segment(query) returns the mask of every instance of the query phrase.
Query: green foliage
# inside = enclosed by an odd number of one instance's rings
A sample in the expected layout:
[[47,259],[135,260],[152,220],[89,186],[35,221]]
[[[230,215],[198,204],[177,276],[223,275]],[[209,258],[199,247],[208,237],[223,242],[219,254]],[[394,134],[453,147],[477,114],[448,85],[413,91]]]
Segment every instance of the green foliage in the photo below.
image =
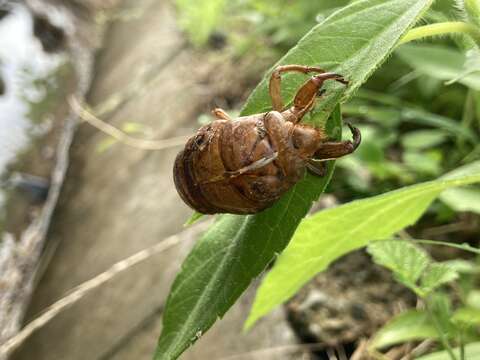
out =
[[180,26],[186,31],[192,43],[197,46],[205,45],[210,35],[218,25],[218,24],[222,17],[227,2],[224,0],[198,0],[194,1],[188,0],[175,0],[177,6],[182,15],[179,19]]
[[456,279],[458,275],[453,269],[446,264],[437,263],[432,261],[426,252],[409,242],[398,240],[391,240],[387,241],[380,241],[374,242],[367,247],[368,252],[372,255],[375,262],[391,270],[397,280],[412,290],[420,297],[424,297],[441,285]]
[[[268,56],[289,48],[317,22],[321,22],[278,62],[320,66],[342,74],[351,82],[348,88],[335,84],[327,84],[327,93],[307,122],[326,127],[331,138],[340,138],[341,115],[338,109],[333,118],[328,118],[339,103],[354,98],[342,106],[345,115],[361,121],[363,143],[356,153],[339,161],[335,179],[329,186],[340,201],[374,195],[417,182],[429,180],[458,166],[480,158],[479,136],[480,122],[480,79],[479,52],[474,43],[465,38],[441,39],[439,46],[426,43],[402,45],[381,69],[377,68],[393,50],[405,32],[432,1],[360,0],[334,14],[335,7],[342,7],[347,1],[236,0],[229,2],[219,0],[207,1],[177,0],[181,23],[195,45],[204,45],[213,32],[223,33],[236,54]],[[233,304],[248,285],[287,244],[312,203],[323,191],[332,175],[333,165],[330,165],[327,179],[320,179],[309,175],[271,209],[254,216],[221,216],[214,225],[200,240],[185,262],[169,297],[156,359],[174,359],[199,338]],[[267,276],[258,293],[247,326],[290,297],[309,279],[345,253],[369,244],[371,240],[390,238],[396,232],[413,223],[429,208],[428,223],[452,220],[459,211],[479,212],[478,187],[456,188],[461,185],[478,182],[480,173],[477,162],[449,176],[320,212],[302,221],[290,244]],[[473,278],[479,273],[474,261],[460,260],[438,263],[413,244],[401,241],[373,242],[368,248],[377,261],[392,270],[396,278],[424,299],[427,308],[401,314],[378,333],[375,341],[377,348],[414,340],[431,338],[439,340],[447,352],[436,354],[442,358],[452,358],[451,342],[462,343],[461,329],[477,324],[475,312],[480,302]],[[480,32],[473,27],[478,11],[478,1],[457,1],[468,15],[469,25],[452,7],[452,1],[437,1],[435,7],[425,18],[429,21],[445,21],[437,26],[418,28],[409,39],[451,32],[475,35]],[[246,103],[242,115],[270,110],[267,86],[270,70]],[[458,278],[463,304],[454,312],[449,296],[439,292],[439,286]],[[284,99],[289,103],[304,77],[297,75],[285,75],[282,86]],[[468,244],[451,244],[432,241],[419,242],[451,246],[478,254],[479,250]],[[376,69],[376,75],[361,91],[355,92]],[[445,205],[429,206],[437,196]],[[466,346],[467,360],[476,347]]]
[[448,132],[440,129],[433,129],[431,130],[418,130],[406,133],[401,140],[403,147],[408,149],[415,150],[422,150],[434,147],[440,145],[448,139]]
[[[477,343],[472,343],[465,346],[465,359],[472,360],[480,359],[480,342],[475,342]],[[451,360],[451,358],[447,351],[438,352],[423,356],[417,358],[416,360]],[[456,348],[453,352],[454,352],[455,356],[460,357],[460,349]]]
[[470,307],[463,307],[457,310],[456,310],[451,320],[455,323],[466,326],[473,326],[480,325],[480,310],[476,308]]
[[480,214],[480,188],[459,188],[457,189],[450,189],[441,194],[440,200],[449,206],[449,207],[458,212],[474,212]]
[[[330,164],[328,177],[320,179],[309,174],[270,209],[253,216],[222,216],[216,223],[199,241],[188,257],[175,281],[168,299],[163,319],[163,329],[156,352],[156,359],[174,359],[193,343],[220,317],[228,310],[249,284],[287,244],[301,219],[306,215],[313,201],[317,199],[327,184],[333,169]],[[328,88],[330,95],[320,104],[312,121],[322,125],[341,98],[350,96],[364,82],[389,54],[403,33],[411,27],[424,10],[431,4],[430,0],[383,1],[377,0],[361,0],[337,12],[315,28],[279,62],[321,66],[343,74],[350,82],[348,89],[334,84]],[[270,110],[265,79],[252,94],[242,112],[245,115]],[[283,87],[285,98],[291,99],[299,85],[300,77],[287,77]],[[338,109],[336,115],[326,125],[327,133],[334,139],[340,136],[340,114]],[[375,16],[375,23],[369,20]]]
[[480,290],[474,290],[470,292],[466,301],[466,304],[469,306],[478,310],[480,310]]
[[[290,64],[301,63],[305,65],[318,66],[342,74],[350,83],[347,88],[337,84],[330,84],[327,94],[316,110],[319,114],[319,119],[324,120],[339,101],[353,95],[355,91],[379,66],[394,47],[403,33],[413,25],[421,13],[430,5],[432,1],[418,1],[414,3],[407,1],[402,2],[364,0],[355,2],[351,5],[335,13],[325,21],[308,33],[278,64]],[[260,106],[261,111],[267,111],[270,106],[267,89],[269,72],[253,92],[244,109],[249,114],[255,106]],[[284,97],[290,102],[301,81],[297,76],[285,76],[282,86],[288,96]],[[376,24],[371,24],[370,20],[373,16],[376,20]]]
[[373,259],[376,263],[385,267],[392,271],[397,280],[414,291],[420,293],[417,283],[422,275],[425,274],[430,262],[429,256],[422,250],[408,242],[399,240],[393,240],[391,241],[378,241],[371,244],[367,247],[367,251],[372,255]]
[[444,190],[452,187],[466,185],[480,181],[480,163],[467,167],[471,175],[466,175],[460,168],[455,176],[451,175],[448,180],[441,179],[407,187],[378,196],[349,203],[335,208],[322,211],[303,220],[288,247],[279,257],[272,270],[268,273],[260,287],[250,315],[247,321],[247,326],[251,326],[256,321],[277,306],[291,297],[304,284],[319,272],[325,270],[330,263],[346,253],[364,246],[373,240],[389,238],[398,231],[409,225],[414,224],[426,210],[434,199]]
[[[229,309],[249,284],[287,244],[299,222],[306,214],[313,200],[317,198],[325,187],[331,176],[334,166],[330,164],[327,177],[319,179],[309,175],[271,208],[257,215],[249,216],[223,215],[198,242],[183,264],[181,272],[176,278],[168,298],[163,318],[163,328],[156,354],[156,359],[173,359],[179,356],[186,348],[192,344],[220,317]],[[327,125],[327,129],[338,129],[341,123],[340,111],[338,110]]]
[[425,296],[437,288],[442,285],[453,281],[457,279],[458,275],[456,271],[447,264],[430,262],[429,265],[424,274],[422,274],[421,282],[420,286],[423,296]]
[[396,52],[399,57],[417,71],[436,79],[448,81],[456,78],[459,82],[476,90],[480,90],[480,73],[472,71],[465,72],[464,66],[467,61],[467,56],[460,51],[449,47],[440,45],[424,44],[418,44],[412,45],[408,44],[400,47]]
[[434,339],[438,337],[438,335],[435,327],[432,323],[427,312],[423,310],[410,310],[396,316],[391,320],[375,334],[370,346],[374,348],[378,349],[406,342],[427,339]]
[[480,27],[480,2],[477,0],[465,0],[463,1],[465,8],[465,10],[470,21],[476,25]]

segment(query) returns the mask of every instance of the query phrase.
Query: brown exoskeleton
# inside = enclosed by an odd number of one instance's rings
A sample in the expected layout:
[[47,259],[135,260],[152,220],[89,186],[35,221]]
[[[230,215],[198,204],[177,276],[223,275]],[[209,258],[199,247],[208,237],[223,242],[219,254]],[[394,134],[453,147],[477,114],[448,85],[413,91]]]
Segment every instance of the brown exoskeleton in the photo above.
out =
[[[174,178],[177,190],[184,201],[191,207],[199,212],[207,214],[222,213],[247,214],[259,212],[270,206],[283,194],[303,177],[305,168],[320,176],[324,175],[324,161],[337,158],[351,153],[360,145],[361,137],[359,130],[349,125],[353,135],[353,141],[330,142],[322,130],[299,122],[312,108],[325,80],[331,79],[346,85],[348,83],[341,75],[325,71],[319,68],[296,65],[279,66],[271,75],[269,87],[273,110],[269,112],[232,119],[221,109],[212,110],[217,120],[201,128],[188,141],[183,151],[178,154],[174,167]],[[294,99],[292,107],[285,109],[281,96],[281,74],[286,72],[319,73],[307,81],[298,91]]]

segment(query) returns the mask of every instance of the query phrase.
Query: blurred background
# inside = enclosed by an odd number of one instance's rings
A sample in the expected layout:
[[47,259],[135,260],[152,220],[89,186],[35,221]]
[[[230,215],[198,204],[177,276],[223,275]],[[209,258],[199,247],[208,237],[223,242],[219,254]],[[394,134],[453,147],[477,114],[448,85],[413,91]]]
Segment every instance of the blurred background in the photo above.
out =
[[[67,101],[73,95],[86,102],[97,116],[130,135],[142,139],[167,139],[192,134],[199,126],[211,121],[210,110],[218,105],[234,116],[265,72],[316,24],[350,1],[330,0],[108,0],[21,0],[0,2],[0,345],[74,287],[108,269],[113,264],[174,234],[180,234],[182,244],[155,256],[92,291],[33,334],[10,358],[20,360],[93,359],[150,359],[161,328],[161,314],[172,279],[198,235],[208,224],[202,223],[187,229],[183,226],[192,213],[178,198],[171,176],[173,160],[182,143],[157,152],[135,149],[120,143],[80,120]],[[344,118],[360,128],[365,139],[356,153],[337,162],[337,169],[327,191],[312,211],[436,178],[461,165],[480,159],[480,60],[469,50],[469,41],[459,36],[412,43],[401,46],[343,108]],[[362,251],[342,259],[313,281],[287,305],[270,315],[246,335],[241,332],[255,290],[248,292],[229,314],[183,356],[187,359],[348,359],[363,339],[367,339],[393,316],[416,304],[416,296],[392,280],[390,274],[372,264]],[[409,236],[479,245],[480,187],[445,191],[416,226],[407,229]],[[435,248],[431,255],[440,260],[460,259],[469,266],[462,281],[480,305],[479,261],[455,251]],[[453,0],[441,0],[421,20],[422,24],[461,18]]]

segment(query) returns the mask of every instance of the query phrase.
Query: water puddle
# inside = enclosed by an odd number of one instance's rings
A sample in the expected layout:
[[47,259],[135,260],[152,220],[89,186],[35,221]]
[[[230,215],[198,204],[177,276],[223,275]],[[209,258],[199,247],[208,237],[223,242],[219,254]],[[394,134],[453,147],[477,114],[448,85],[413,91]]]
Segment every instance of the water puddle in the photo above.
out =
[[15,2],[8,2],[2,5],[0,0],[0,240],[4,231],[12,234],[17,238],[33,219],[45,200],[48,193],[50,175],[55,164],[57,144],[61,135],[64,120],[68,113],[66,97],[74,91],[75,86],[73,66],[69,63],[65,48],[66,37],[60,20],[55,26],[44,16],[34,16],[25,5]]

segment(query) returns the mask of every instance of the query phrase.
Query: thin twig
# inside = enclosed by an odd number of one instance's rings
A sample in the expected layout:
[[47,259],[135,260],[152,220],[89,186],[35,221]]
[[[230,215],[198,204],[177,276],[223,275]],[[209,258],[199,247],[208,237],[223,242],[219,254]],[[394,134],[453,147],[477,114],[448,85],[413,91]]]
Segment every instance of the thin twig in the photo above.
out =
[[190,136],[182,136],[161,140],[150,140],[140,139],[132,137],[115,127],[100,119],[90,112],[76,97],[72,96],[68,100],[71,107],[78,117],[89,124],[118,141],[126,145],[143,150],[162,150],[173,147],[183,145],[188,140]]
[[423,231],[423,236],[429,238],[429,237],[433,237],[461,231],[471,228],[471,227],[468,223],[464,221],[460,221],[460,222],[443,225],[428,228]]
[[329,348],[326,350],[327,354],[329,360],[338,360],[337,356],[336,355],[335,350],[333,348]]
[[364,356],[367,351],[368,345],[369,343],[367,339],[362,339],[357,347],[355,351],[352,355],[350,359],[351,360],[361,360]]
[[403,358],[400,360],[408,360],[413,357],[414,358],[421,356],[428,352],[436,342],[435,340],[431,339],[427,339],[422,342],[413,349],[412,350],[408,355]]
[[94,289],[105,283],[120,273],[143,261],[144,261],[155,255],[165,251],[179,244],[182,238],[180,234],[176,234],[167,238],[160,242],[112,265],[109,269],[93,278],[73,288],[70,293],[48,307],[43,314],[38,317],[25,326],[20,332],[0,346],[0,357],[9,355],[17,348],[34,332],[45,325],[63,310],[75,303],[82,298],[88,293]]

